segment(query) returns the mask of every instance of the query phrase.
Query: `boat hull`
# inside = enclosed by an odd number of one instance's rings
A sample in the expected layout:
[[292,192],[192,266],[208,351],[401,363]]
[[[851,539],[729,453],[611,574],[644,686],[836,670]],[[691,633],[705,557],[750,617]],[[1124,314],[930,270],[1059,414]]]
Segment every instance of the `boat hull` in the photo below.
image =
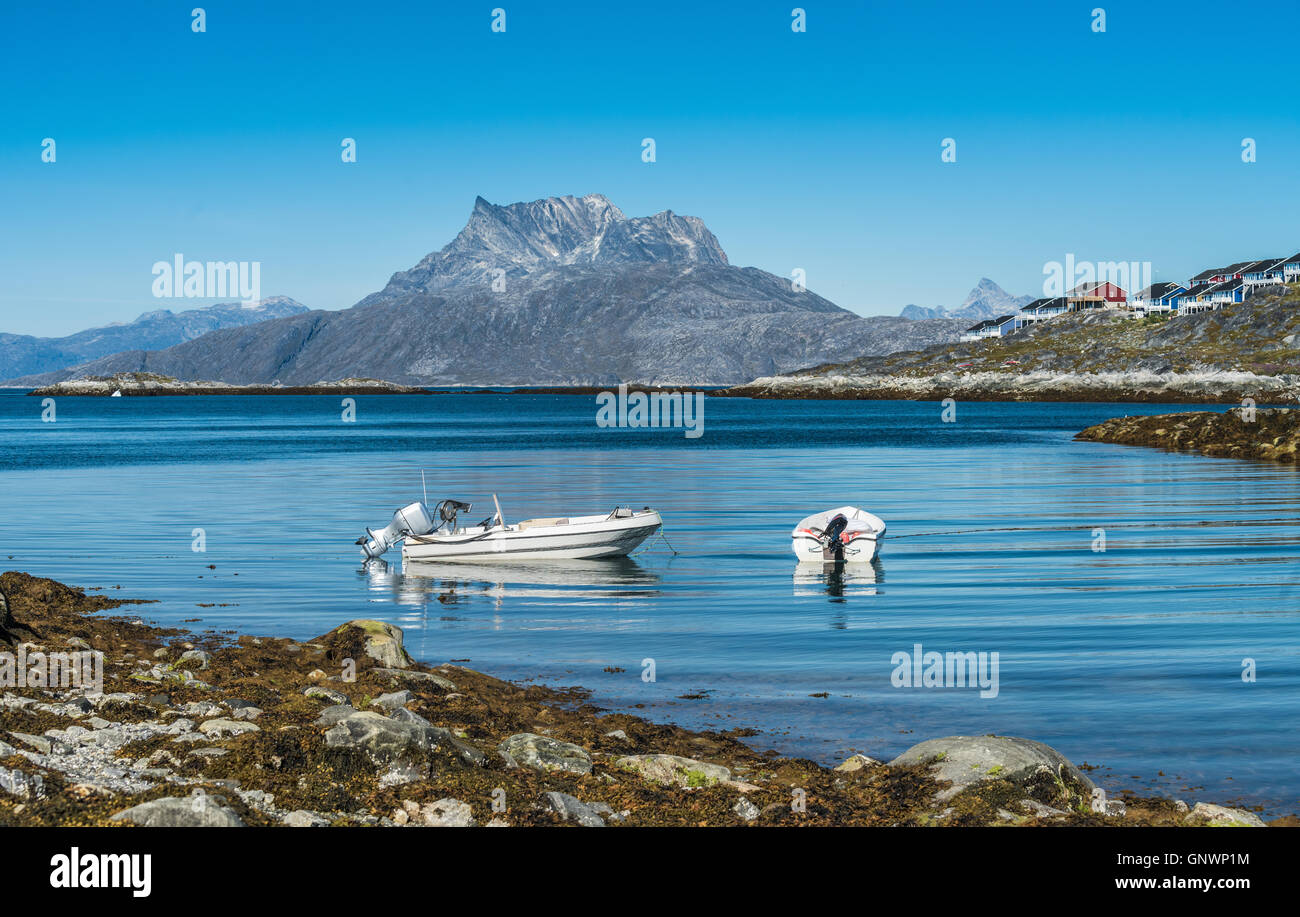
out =
[[662,521],[656,512],[649,511],[623,518],[589,517],[569,520],[567,524],[539,526],[519,529],[508,527],[485,531],[472,530],[451,535],[409,536],[404,540],[402,554],[404,561],[480,561],[558,559],[590,559],[626,556],[659,530]]
[[[801,563],[815,563],[842,562],[865,563],[873,561],[878,557],[887,528],[885,522],[877,516],[857,507],[846,506],[805,517],[791,533],[793,552]],[[835,537],[833,545],[825,543],[820,535],[836,516],[843,516],[845,520]]]
[[[880,548],[879,537],[860,536],[843,547],[843,562],[868,563],[877,558]],[[829,561],[825,549],[820,540],[814,537],[801,535],[792,538],[792,550],[800,562],[821,565]]]

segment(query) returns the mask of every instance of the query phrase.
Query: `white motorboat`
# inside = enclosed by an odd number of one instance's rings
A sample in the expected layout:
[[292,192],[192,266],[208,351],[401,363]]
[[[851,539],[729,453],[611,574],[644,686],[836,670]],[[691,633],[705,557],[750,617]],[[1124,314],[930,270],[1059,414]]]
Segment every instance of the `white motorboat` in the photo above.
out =
[[476,525],[459,525],[458,515],[470,511],[473,505],[448,499],[437,503],[432,514],[424,503],[413,503],[395,512],[391,524],[377,532],[369,529],[358,541],[364,558],[377,558],[401,540],[403,561],[475,562],[508,559],[587,559],[625,556],[658,531],[663,523],[658,512],[648,507],[638,510],[619,506],[609,513],[584,516],[538,518],[507,524],[494,494],[495,513]]
[[886,523],[875,515],[855,507],[846,506],[812,515],[801,520],[792,532],[792,549],[800,562],[830,563],[849,562],[869,562],[878,556],[886,530]]

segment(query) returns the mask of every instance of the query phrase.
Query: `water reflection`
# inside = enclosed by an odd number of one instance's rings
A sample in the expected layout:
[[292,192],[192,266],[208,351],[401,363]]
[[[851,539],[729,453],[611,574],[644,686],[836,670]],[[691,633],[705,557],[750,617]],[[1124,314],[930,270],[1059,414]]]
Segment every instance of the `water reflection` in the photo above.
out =
[[532,562],[454,563],[405,562],[400,566],[378,559],[367,561],[358,573],[368,579],[370,590],[390,594],[397,605],[422,606],[433,600],[443,605],[455,605],[487,598],[499,610],[508,599],[533,604],[583,604],[598,602],[616,605],[659,596],[660,575],[647,570],[630,557],[595,560],[553,560]]
[[844,602],[848,596],[873,596],[884,592],[878,586],[885,580],[881,559],[877,558],[868,563],[798,563],[793,574],[793,595],[799,597],[827,595],[834,604]]

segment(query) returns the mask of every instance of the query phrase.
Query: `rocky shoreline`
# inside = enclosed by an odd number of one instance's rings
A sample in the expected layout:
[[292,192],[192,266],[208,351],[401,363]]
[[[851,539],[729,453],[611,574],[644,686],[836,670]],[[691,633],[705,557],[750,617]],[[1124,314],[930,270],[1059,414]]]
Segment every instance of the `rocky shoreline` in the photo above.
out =
[[1261,375],[1251,372],[1218,371],[1199,373],[1161,373],[1143,370],[1123,372],[1000,371],[945,372],[935,375],[850,375],[835,373],[765,377],[711,394],[722,396],[783,399],[904,400],[1004,401],[1184,403],[1227,404],[1250,398],[1261,404],[1293,403],[1300,400],[1300,375]]
[[428,390],[421,387],[402,385],[381,380],[353,378],[310,385],[235,385],[213,381],[186,381],[150,373],[117,373],[111,376],[94,376],[67,380],[34,389],[27,394],[37,396],[86,396],[91,397],[136,396],[233,395],[312,395],[427,394]]
[[1171,451],[1189,451],[1208,456],[1268,461],[1297,464],[1300,445],[1300,409],[1256,409],[1252,412],[1238,408],[1223,412],[1194,412],[1114,418],[1087,428],[1076,435],[1075,440],[1159,448]]
[[[696,732],[597,709],[582,691],[514,685],[456,665],[418,665],[405,653],[400,628],[379,621],[353,620],[311,641],[259,638],[212,630],[194,634],[101,613],[129,604],[14,571],[0,575],[0,678],[8,676],[0,709],[0,825],[287,826],[754,826],[779,825],[942,826],[1001,825],[1262,826],[1259,816],[1243,809],[1129,795],[1111,800],[1076,766],[1043,744],[1010,736],[948,737],[920,743],[886,764],[858,754],[835,768],[755,750],[739,740],[753,731]],[[13,683],[14,659],[47,661],[59,653],[103,651],[102,690]]]

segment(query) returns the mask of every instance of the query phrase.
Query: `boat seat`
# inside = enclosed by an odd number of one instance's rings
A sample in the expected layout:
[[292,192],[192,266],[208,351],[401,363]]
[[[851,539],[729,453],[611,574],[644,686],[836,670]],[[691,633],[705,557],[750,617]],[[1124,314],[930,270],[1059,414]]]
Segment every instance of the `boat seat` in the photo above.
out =
[[554,517],[550,518],[544,518],[532,519],[521,521],[518,525],[518,529],[523,530],[534,527],[553,526],[567,524],[567,518],[561,517]]

